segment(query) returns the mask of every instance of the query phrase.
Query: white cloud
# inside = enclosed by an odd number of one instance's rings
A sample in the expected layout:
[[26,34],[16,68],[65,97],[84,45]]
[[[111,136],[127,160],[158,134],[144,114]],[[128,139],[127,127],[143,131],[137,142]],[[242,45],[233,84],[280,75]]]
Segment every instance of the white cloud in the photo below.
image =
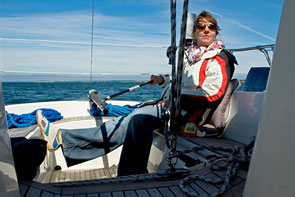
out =
[[[1,48],[3,52],[2,67],[3,70],[14,70],[35,71],[36,68],[43,72],[65,72],[70,70],[72,72],[84,72],[90,68],[91,19],[91,17],[88,13],[80,12],[72,12],[46,15],[22,17],[10,18],[0,18],[2,32]],[[167,59],[165,56],[166,47],[169,43],[169,36],[165,27],[158,23],[145,23],[133,18],[116,17],[106,16],[97,13],[95,14],[94,43],[94,49],[93,64],[100,67],[94,67],[94,72],[130,72],[134,73],[149,72],[168,72],[168,69],[159,67],[159,65],[167,64]]]
[[[90,71],[91,14],[91,12],[81,11],[75,11],[73,12],[65,12],[18,17],[0,17],[0,37],[8,39],[0,39],[1,49],[1,57],[0,62],[2,70],[14,70],[52,72],[77,72],[84,73]],[[150,1],[144,0],[142,2],[148,5],[157,6],[162,8],[156,16],[152,16],[139,18],[127,17],[107,16],[100,13],[95,13],[94,23],[94,43],[93,72],[98,73],[102,73],[111,72],[116,73],[120,72],[127,73],[169,73],[171,68],[167,64],[168,60],[165,54],[166,48],[170,43],[170,10],[169,3],[163,0],[161,1],[154,0]],[[219,38],[223,40],[228,47],[246,47],[261,44],[268,44],[274,41],[274,36],[257,30],[246,22],[237,18],[228,18],[232,13],[222,13],[219,8],[203,0],[190,3],[190,11],[197,13],[205,9],[211,11],[216,17],[223,28]],[[240,64],[237,68],[236,72],[247,72],[250,66],[254,66],[267,65],[262,53],[258,52],[253,52],[250,59],[247,55],[236,55]],[[183,1],[177,3],[177,18],[178,30],[182,13],[182,9]]]

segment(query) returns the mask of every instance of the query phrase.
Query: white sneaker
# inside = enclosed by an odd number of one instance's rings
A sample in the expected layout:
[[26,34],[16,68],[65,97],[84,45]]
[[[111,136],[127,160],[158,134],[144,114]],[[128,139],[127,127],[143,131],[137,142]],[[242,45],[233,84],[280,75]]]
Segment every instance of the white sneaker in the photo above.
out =
[[54,129],[54,125],[52,124],[46,119],[41,110],[37,110],[36,115],[37,123],[40,128],[40,130],[45,141],[47,141],[47,148],[49,151],[53,151],[57,149],[60,145],[60,144],[57,139],[57,136],[58,130]]

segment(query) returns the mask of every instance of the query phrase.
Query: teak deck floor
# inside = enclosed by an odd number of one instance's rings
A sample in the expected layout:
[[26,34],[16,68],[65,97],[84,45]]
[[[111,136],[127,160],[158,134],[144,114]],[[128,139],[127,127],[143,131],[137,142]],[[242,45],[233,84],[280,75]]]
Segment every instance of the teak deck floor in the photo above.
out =
[[[75,170],[62,170],[64,171],[58,170],[54,171],[51,176],[49,181],[46,182],[52,183],[65,182],[72,181],[70,182],[76,181],[93,180],[98,179],[113,178],[117,176],[117,167],[111,167],[107,169],[95,169]],[[44,183],[42,174],[40,175],[36,181],[42,183]]]
[[[174,173],[169,175],[165,174],[160,176],[156,174],[150,174],[134,176],[116,177],[116,166],[106,170],[101,169],[89,170],[72,171],[62,172],[64,171],[54,172],[50,180],[52,183],[25,182],[21,182],[19,185],[21,196],[53,196],[63,196],[104,197],[113,197],[126,196],[130,197],[163,196],[178,196],[176,197],[187,196],[180,190],[179,185],[180,180],[189,175],[178,174]],[[227,190],[222,196],[242,196],[245,182],[247,175],[247,170],[239,169],[236,176],[231,179],[229,188]],[[222,184],[210,184],[197,180],[188,183],[185,187],[202,196],[207,196],[216,193],[222,186]],[[199,144],[208,144],[221,145],[225,147],[231,147],[235,145],[242,146],[242,144],[224,139],[202,138],[204,139],[190,139],[190,141]],[[205,168],[196,174],[211,178],[224,177],[226,171],[213,171]]]

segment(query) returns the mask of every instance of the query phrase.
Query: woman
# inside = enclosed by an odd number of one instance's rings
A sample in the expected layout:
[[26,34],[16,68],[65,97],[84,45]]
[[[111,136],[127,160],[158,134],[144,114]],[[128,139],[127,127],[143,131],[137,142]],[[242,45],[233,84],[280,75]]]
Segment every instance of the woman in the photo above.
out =
[[[218,106],[226,90],[234,71],[234,63],[236,63],[235,57],[223,49],[224,46],[222,41],[217,41],[216,37],[219,33],[220,28],[219,27],[216,20],[209,12],[203,11],[197,18],[194,24],[192,35],[193,41],[191,46],[189,46],[185,54],[181,94],[181,106],[184,122],[181,123],[185,125],[181,130],[181,134],[188,136],[191,136],[192,128],[199,123],[206,108]],[[151,80],[153,80],[154,84],[161,84],[165,85],[169,83],[169,76],[151,76]],[[185,132],[187,128],[189,132]],[[198,136],[202,136],[201,132]]]
[[[153,136],[153,131],[164,126],[161,116],[164,111],[164,106],[160,105],[156,106],[147,106],[136,110],[126,117],[119,117],[104,123],[99,127],[95,128],[69,130],[63,129],[55,130],[51,124],[45,119],[40,111],[37,112],[37,122],[40,127],[44,137],[48,142],[48,149],[53,150],[62,145],[63,151],[68,165],[72,165],[98,157],[103,155],[123,144],[123,147],[118,168],[118,176],[142,173],[147,173],[147,164]],[[215,40],[219,32],[219,28],[217,23],[210,13],[203,11],[198,17],[194,24],[193,33],[193,37],[195,41],[187,50],[184,64],[182,94],[182,109],[186,110],[187,114],[183,119],[197,122],[195,110],[205,109],[207,106],[216,104],[220,101],[226,89],[233,72],[233,64],[226,53],[222,50],[224,47],[221,41]],[[158,84],[164,86],[169,83],[169,76],[157,76],[153,75],[149,78],[152,82],[151,85]]]

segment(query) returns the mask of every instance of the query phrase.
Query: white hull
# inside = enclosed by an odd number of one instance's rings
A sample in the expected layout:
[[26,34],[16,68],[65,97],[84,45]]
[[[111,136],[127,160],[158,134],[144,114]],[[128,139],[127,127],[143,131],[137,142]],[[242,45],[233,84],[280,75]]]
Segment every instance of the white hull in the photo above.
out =
[[[235,92],[228,109],[228,115],[229,123],[224,134],[225,138],[231,139],[245,144],[249,142],[251,137],[256,134],[261,110],[264,93],[258,92]],[[89,113],[89,101],[57,101],[53,102],[46,102],[23,104],[10,105],[6,106],[6,110],[10,113],[14,113],[18,114],[29,113],[39,108],[51,108],[60,112],[64,119],[57,121],[53,123],[56,128],[74,129],[95,127],[108,120],[114,117],[93,118]],[[55,166],[60,166],[62,170],[73,170],[107,168],[117,166],[119,161],[121,151],[121,147],[120,147],[105,156],[88,161],[74,166],[68,167],[60,147],[56,152],[48,152],[46,157],[40,168],[40,176],[36,180],[44,183],[49,181],[54,170]],[[155,172],[158,170],[162,170],[169,169],[164,156],[168,150],[165,144],[165,140],[163,136],[159,134],[155,134],[155,139],[152,148],[148,165],[149,172]],[[177,144],[177,150],[183,150],[192,148],[195,145],[179,137]],[[109,101],[115,105],[133,105],[138,103],[135,101]],[[183,168],[185,164],[181,161],[178,161],[177,166],[179,168]],[[28,134],[28,138],[33,135],[34,132],[41,133],[37,127],[32,133]],[[196,159],[199,155],[191,154]],[[246,101],[249,105],[244,105]],[[240,127],[244,124],[248,126]]]

